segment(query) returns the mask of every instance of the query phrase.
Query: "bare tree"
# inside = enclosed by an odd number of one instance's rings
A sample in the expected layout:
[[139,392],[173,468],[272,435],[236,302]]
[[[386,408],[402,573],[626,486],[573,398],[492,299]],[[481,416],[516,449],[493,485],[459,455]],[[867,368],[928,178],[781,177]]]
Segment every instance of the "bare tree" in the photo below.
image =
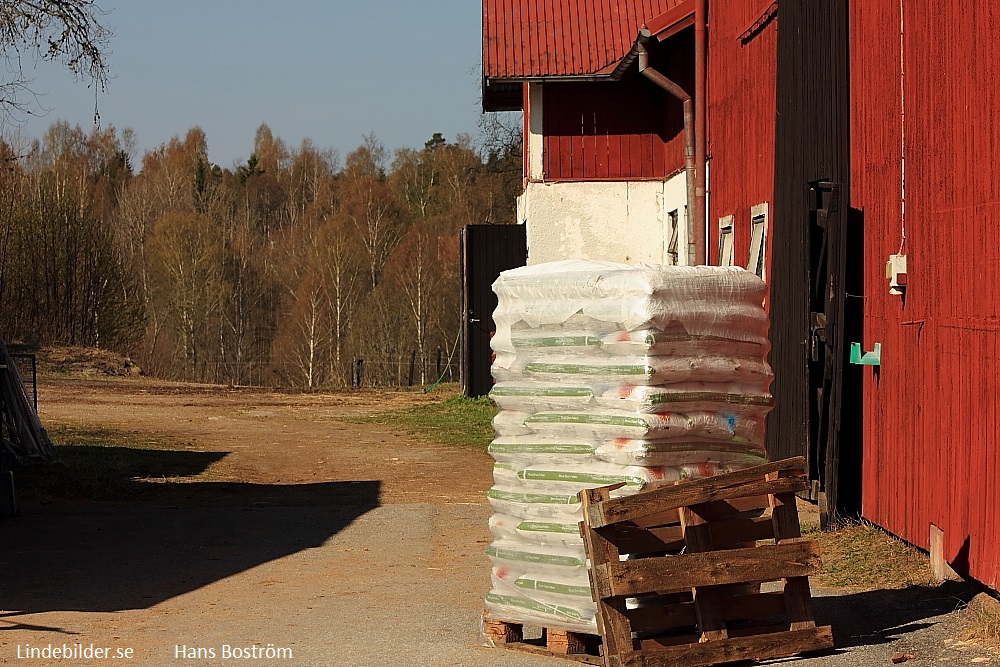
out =
[[[31,88],[32,79],[26,74],[25,62],[52,61],[61,63],[79,80],[85,81],[101,90],[106,88],[109,68],[105,57],[112,32],[98,21],[106,14],[93,0],[0,0],[0,58],[5,59],[7,78],[0,80],[0,121],[18,120],[18,116],[33,114],[38,106],[36,93]],[[95,124],[99,120],[95,103]]]
[[214,346],[217,319],[221,305],[227,298],[220,270],[223,239],[220,231],[205,215],[176,211],[166,213],[156,222],[149,249],[157,292],[153,295],[176,335],[175,346],[180,352],[180,370],[184,377],[202,380],[210,360],[206,355]]
[[400,214],[397,203],[385,181],[383,170],[385,148],[371,135],[367,135],[363,145],[348,155],[346,168],[341,180],[341,210],[352,222],[356,228],[368,259],[370,284],[373,289],[379,284],[382,270],[386,260],[405,233],[405,222]]

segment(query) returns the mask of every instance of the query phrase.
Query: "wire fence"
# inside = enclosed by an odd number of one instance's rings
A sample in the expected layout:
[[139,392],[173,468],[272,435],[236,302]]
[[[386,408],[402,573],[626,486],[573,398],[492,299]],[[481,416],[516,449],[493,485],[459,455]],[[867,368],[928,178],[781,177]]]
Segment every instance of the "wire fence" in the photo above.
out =
[[460,361],[442,347],[427,353],[423,361],[416,350],[390,355],[363,355],[342,359],[340,363],[328,361],[314,364],[312,368],[300,361],[257,359],[240,362],[206,360],[180,378],[233,386],[258,386],[305,389],[397,387],[430,385],[436,382],[458,382],[460,378]]

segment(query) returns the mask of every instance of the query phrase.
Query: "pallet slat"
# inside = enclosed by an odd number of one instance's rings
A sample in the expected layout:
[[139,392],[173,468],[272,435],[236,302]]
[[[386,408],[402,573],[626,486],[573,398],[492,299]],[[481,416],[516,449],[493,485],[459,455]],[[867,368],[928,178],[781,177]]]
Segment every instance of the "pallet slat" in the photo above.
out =
[[588,508],[587,521],[592,528],[633,520],[638,517],[676,509],[691,505],[730,498],[805,490],[799,487],[804,483],[808,488],[808,482],[799,477],[770,480],[763,479],[768,473],[801,469],[805,462],[803,456],[767,464],[728,474],[681,482],[675,486],[657,488],[646,492],[606,501],[594,507]]
[[[686,488],[689,483],[676,487],[668,487],[647,492],[651,494],[662,490],[683,489],[684,493],[670,497],[669,503],[674,506],[663,511],[710,501],[734,498],[747,491],[755,495],[785,493],[796,493],[810,488],[808,480],[797,478],[787,478],[773,481],[761,481],[748,483],[744,487],[726,487],[722,488],[708,487]],[[648,503],[636,503],[606,508],[599,507],[590,509],[587,518],[592,527],[599,527],[622,521],[635,521],[649,508]],[[643,499],[644,492],[636,495],[615,499],[616,501]]]
[[[597,573],[597,563],[618,562],[621,553],[613,542],[597,531],[587,529],[582,532],[586,551],[592,563],[589,574],[598,609],[598,625],[604,644],[605,654],[619,654],[631,650],[633,646],[631,627],[626,612],[626,602],[624,598],[608,599],[609,596],[597,596],[596,594],[603,579]],[[581,501],[585,507],[606,502],[610,500],[610,490],[606,487],[580,491]]]
[[753,582],[773,581],[785,578],[807,576],[818,571],[821,564],[818,544],[814,542],[798,542],[787,544],[744,548],[713,552],[685,554],[665,557],[605,563],[593,566],[592,571],[600,572],[600,588],[595,589],[600,597],[632,596],[650,592],[666,592],[693,587]]
[[607,656],[607,667],[703,667],[720,663],[783,657],[834,646],[829,625],[802,630],[732,638],[715,641],[638,651],[620,656]]

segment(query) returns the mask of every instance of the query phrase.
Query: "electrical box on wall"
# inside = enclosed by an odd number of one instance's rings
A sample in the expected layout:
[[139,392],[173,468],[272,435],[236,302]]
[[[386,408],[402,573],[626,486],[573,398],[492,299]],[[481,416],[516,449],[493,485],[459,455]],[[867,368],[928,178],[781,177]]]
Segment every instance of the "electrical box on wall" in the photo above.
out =
[[902,254],[895,254],[889,256],[886,266],[886,277],[889,281],[890,294],[897,295],[903,295],[907,284],[907,278],[906,255]]

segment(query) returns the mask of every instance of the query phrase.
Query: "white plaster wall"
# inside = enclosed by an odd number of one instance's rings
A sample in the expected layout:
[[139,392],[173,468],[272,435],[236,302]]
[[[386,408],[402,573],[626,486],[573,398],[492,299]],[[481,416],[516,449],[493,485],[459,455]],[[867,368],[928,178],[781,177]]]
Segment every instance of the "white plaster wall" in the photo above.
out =
[[686,264],[689,253],[689,230],[687,225],[685,176],[682,172],[665,181],[587,182],[528,182],[525,190],[518,200],[518,221],[526,225],[529,264],[572,258],[595,259],[628,263],[670,263],[667,252],[669,237],[669,212],[677,210],[680,218],[679,263]]
[[528,113],[528,178],[541,180],[543,176],[543,135],[542,131],[543,115],[543,89],[541,84],[535,83],[528,83],[528,102],[529,106]]

